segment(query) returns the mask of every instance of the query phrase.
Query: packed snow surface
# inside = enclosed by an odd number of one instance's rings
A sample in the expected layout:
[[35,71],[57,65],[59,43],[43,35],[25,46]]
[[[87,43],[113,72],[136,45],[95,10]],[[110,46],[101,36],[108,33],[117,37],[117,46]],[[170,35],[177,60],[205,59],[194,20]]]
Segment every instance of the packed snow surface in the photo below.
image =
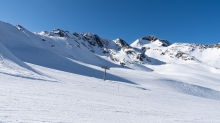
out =
[[[220,85],[218,76],[207,78],[202,81],[192,76],[192,80],[181,77],[177,75],[167,75],[127,69],[117,68],[113,68],[107,72],[127,79],[128,80],[136,84],[131,84],[126,81],[113,81],[108,79],[108,73],[106,81],[84,75],[80,75],[47,68],[35,65],[29,64],[30,66],[43,73],[52,77],[56,81],[44,80],[39,80],[7,75],[0,73],[1,81],[0,95],[1,99],[0,106],[0,119],[2,123],[19,122],[30,122],[34,123],[45,122],[61,122],[65,123],[80,122],[107,122],[111,123],[114,122],[118,123],[125,122],[141,123],[150,122],[172,122],[183,123],[187,122],[200,123],[219,122],[220,96]],[[100,71],[102,71],[102,69],[95,66],[87,65],[87,67]]]
[[[108,40],[91,33],[73,33],[73,35],[67,31],[63,31],[59,29],[52,32],[44,31],[40,33],[31,33],[20,25],[14,26],[0,21],[0,108],[0,123],[106,123],[190,123],[219,123],[220,105],[220,92],[219,45],[206,46],[186,44],[171,44],[165,40],[160,40],[154,36],[137,39],[130,47],[124,40],[120,39],[113,41]],[[107,72],[107,80],[103,81],[104,70],[100,67],[107,66],[111,68]]]

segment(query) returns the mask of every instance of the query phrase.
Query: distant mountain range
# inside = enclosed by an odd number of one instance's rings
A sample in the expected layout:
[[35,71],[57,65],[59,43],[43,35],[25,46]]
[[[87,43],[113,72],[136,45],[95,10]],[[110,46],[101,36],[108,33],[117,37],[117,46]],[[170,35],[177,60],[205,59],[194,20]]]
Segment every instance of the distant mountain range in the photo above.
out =
[[13,25],[0,21],[0,44],[18,59],[22,61],[40,65],[53,68],[60,68],[68,71],[69,59],[83,62],[98,66],[108,66],[127,67],[133,69],[148,71],[153,71],[145,65],[181,64],[197,63],[210,66],[220,70],[220,44],[205,45],[197,44],[177,43],[171,44],[168,40],[164,40],[160,39],[153,35],[140,38],[135,41],[130,45],[124,40],[120,38],[113,40],[103,38],[96,34],[90,33],[81,33],[65,31],[61,29],[55,29],[51,31],[44,31],[37,33],[33,33],[29,31],[20,25],[13,26]]

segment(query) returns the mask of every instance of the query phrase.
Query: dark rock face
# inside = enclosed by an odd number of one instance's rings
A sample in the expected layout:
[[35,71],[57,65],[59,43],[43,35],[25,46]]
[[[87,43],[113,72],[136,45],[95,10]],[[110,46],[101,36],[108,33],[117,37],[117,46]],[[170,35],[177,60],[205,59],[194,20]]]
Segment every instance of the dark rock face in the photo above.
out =
[[25,30],[25,28],[20,25],[16,25],[16,27],[20,30]]
[[54,28],[53,33],[60,36],[61,37],[69,37],[67,33],[70,33],[68,31],[64,31],[60,29],[55,29]]
[[175,56],[178,58],[182,57],[184,53],[182,52],[178,52]]
[[219,49],[220,48],[220,44],[212,44],[214,45],[209,45],[205,47],[207,48],[215,48]]
[[105,50],[101,53],[105,54],[109,54],[110,52]]
[[142,38],[142,40],[155,41],[158,39],[156,36],[150,35],[152,36],[147,36]]
[[143,54],[138,54],[136,58],[141,61],[143,61],[144,57],[145,58],[147,57]]
[[123,40],[124,39],[119,38],[117,39],[116,40],[116,44],[117,44],[122,47],[125,47],[130,48],[132,47]]
[[126,64],[122,62],[121,63],[120,61],[120,65],[123,66]]
[[96,42],[98,45],[98,46],[102,48],[103,46],[103,44],[100,39],[97,35],[94,35],[94,37],[96,41]]
[[44,31],[43,30],[44,34],[49,34],[49,32],[48,31]]
[[127,54],[131,54],[135,55],[136,54],[135,51],[131,50],[128,50],[124,52]]
[[98,35],[89,33],[82,33],[82,35],[90,44],[91,45],[95,46],[96,44],[100,47],[103,48],[104,47],[103,43]]
[[169,41],[165,40],[160,40],[162,43],[162,45],[160,45],[166,47],[171,45],[171,43]]
[[152,36],[147,36],[142,38],[142,40],[145,40],[153,42],[157,40],[159,40],[162,44],[160,45],[166,47],[171,45],[171,43],[169,41],[165,40],[158,39],[156,36],[150,35]]
[[146,47],[141,47],[141,50],[146,50]]
[[77,37],[79,37],[79,34],[75,32],[72,34]]

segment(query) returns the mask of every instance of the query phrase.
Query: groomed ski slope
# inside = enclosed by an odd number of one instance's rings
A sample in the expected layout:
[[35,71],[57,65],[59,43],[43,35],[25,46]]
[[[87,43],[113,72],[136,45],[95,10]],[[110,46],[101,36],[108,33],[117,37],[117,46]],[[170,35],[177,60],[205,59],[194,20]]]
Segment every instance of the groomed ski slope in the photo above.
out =
[[[14,76],[0,73],[1,82],[0,95],[0,121],[3,123],[41,123],[45,122],[50,123],[71,123],[75,122],[80,123],[123,123],[121,122],[132,123],[186,123],[190,122],[197,123],[219,123],[220,103],[219,90],[220,83],[218,76],[212,76],[211,81],[209,77],[203,78],[204,81],[198,81],[197,77],[190,76],[194,79],[187,79],[178,75],[164,74],[160,74],[156,72],[148,72],[119,68],[112,68],[107,72],[117,76],[126,78],[129,81],[115,81],[109,80],[105,81],[93,77],[89,77],[85,75],[80,75],[47,68],[31,64],[27,64],[44,75],[48,75],[51,77],[43,80]],[[79,64],[98,71],[103,71],[99,67],[82,63]],[[184,87],[190,91],[183,91]],[[132,84],[128,82],[134,82]],[[100,75],[102,78],[103,74]],[[184,68],[189,70],[189,68]]]
[[[187,50],[184,55],[197,58],[195,61],[185,61],[181,59],[170,57],[170,53],[177,52],[175,47],[167,51],[165,56],[160,55],[166,48],[156,46],[160,43],[159,40],[153,43],[143,45],[151,48],[144,53],[152,59],[152,64],[129,64],[123,67],[115,63],[105,55],[100,55],[102,50],[95,48],[96,51],[101,50],[97,54],[93,53],[83,45],[79,48],[78,43],[71,39],[60,37],[46,36],[35,33],[32,33],[25,29],[16,27],[0,21],[0,119],[0,123],[83,123],[171,123],[219,123],[220,105],[220,70],[218,66],[219,60],[218,48],[210,49],[206,50],[201,54],[194,50],[188,53],[188,45],[184,46]],[[100,67],[105,65],[111,68],[107,72],[107,81],[103,81],[103,69]],[[117,57],[131,58],[117,50]],[[142,46],[138,46],[135,50],[140,51]],[[207,57],[212,52],[214,55]]]

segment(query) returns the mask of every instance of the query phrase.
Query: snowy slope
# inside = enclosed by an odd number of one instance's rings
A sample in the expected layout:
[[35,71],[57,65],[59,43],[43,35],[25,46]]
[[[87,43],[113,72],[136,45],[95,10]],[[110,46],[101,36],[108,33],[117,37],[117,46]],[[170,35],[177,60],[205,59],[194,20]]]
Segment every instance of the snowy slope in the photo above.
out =
[[7,75],[15,76],[25,78],[35,79],[46,80],[52,80],[50,81],[54,80],[43,74],[38,71],[37,71],[26,64],[12,54],[5,46],[0,43],[0,73]]
[[[51,69],[29,64],[32,67],[45,74],[55,77],[58,81],[56,82],[33,80],[0,74],[1,79],[0,84],[1,84],[0,93],[1,100],[0,105],[0,122],[30,122],[34,123],[49,122],[62,122],[66,123],[79,122],[94,123],[98,122],[115,123],[127,122],[134,123],[144,123],[148,122],[153,123],[157,122],[170,123],[168,122],[179,123],[185,123],[189,122],[198,123],[219,123],[219,110],[220,106],[219,99],[219,92],[211,88],[203,88],[203,84],[193,80],[187,81],[194,84],[181,84],[184,78],[175,79],[175,77],[169,75],[165,76],[160,74],[119,68],[110,70],[109,72],[122,77],[129,79],[134,82],[139,83],[139,85],[123,83],[127,81],[113,81],[109,80],[105,81],[98,79]],[[101,70],[100,68],[92,65],[87,65],[87,67],[91,67],[97,70]],[[180,94],[177,90],[182,88],[189,91],[185,92],[183,90]],[[175,86],[176,90],[170,89],[171,85]],[[216,86],[220,86],[220,83],[216,82]],[[193,92],[198,95],[192,95]],[[219,81],[219,77],[215,77]],[[210,80],[208,78],[204,80]]]
[[2,22],[0,22],[0,36],[1,34],[0,40],[3,45],[14,55],[21,60],[27,62],[56,69],[62,70],[65,71],[70,72],[74,69],[70,66],[74,66],[70,59],[74,59],[80,61],[81,61],[99,66],[103,66],[107,64],[111,67],[112,66],[119,66],[117,65],[112,63],[105,59],[104,59],[88,50],[85,46],[81,45],[76,41],[74,40],[61,37],[54,37],[40,36],[42,35],[32,33],[27,30],[21,26],[20,25],[16,27],[6,23]]
[[[8,50],[5,46],[0,43],[0,56],[1,70],[3,70],[3,71],[11,68],[12,69],[17,70],[24,69],[31,70],[31,68],[27,65],[21,61],[17,58],[9,51]],[[10,69],[9,71],[11,72]]]
[[[58,29],[51,31],[45,31],[38,33],[32,33],[20,25],[14,26],[0,21],[0,100],[0,122],[5,123],[29,122],[34,123],[46,122],[59,123],[70,123],[74,122],[91,123],[103,122],[110,123],[119,123],[124,122],[137,123],[162,123],[184,123],[188,122],[199,123],[219,123],[220,95],[219,44],[211,45],[184,44],[178,43],[171,44],[166,40],[161,40],[154,36],[149,36],[138,39],[130,45],[120,38],[112,41],[91,33],[72,33]],[[111,69],[107,71],[107,81],[103,81],[103,70],[100,66],[107,66]]]

